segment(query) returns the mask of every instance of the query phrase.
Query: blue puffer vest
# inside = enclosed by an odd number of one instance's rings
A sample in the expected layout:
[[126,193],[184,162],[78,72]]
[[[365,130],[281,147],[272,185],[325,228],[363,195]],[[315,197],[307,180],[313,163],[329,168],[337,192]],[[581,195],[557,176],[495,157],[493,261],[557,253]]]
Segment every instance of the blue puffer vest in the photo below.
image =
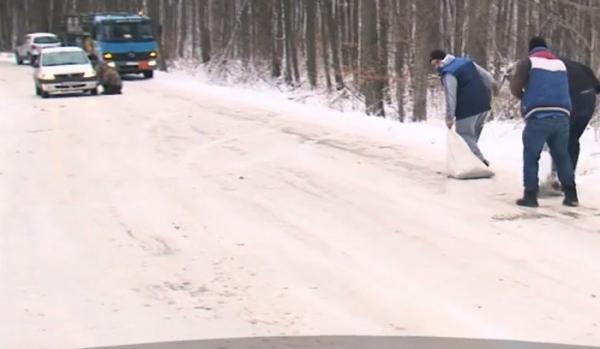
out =
[[440,73],[442,77],[446,74],[452,74],[457,80],[457,94],[456,109],[455,113],[456,119],[463,119],[490,110],[491,97],[475,65],[472,60],[465,58],[456,58],[441,68]]
[[568,116],[572,109],[569,91],[569,87],[567,71],[564,62],[559,59],[546,48],[540,47],[531,51],[529,58],[531,65],[528,82],[525,88],[525,92],[522,101],[522,112],[525,118],[527,118],[539,112],[563,112]]

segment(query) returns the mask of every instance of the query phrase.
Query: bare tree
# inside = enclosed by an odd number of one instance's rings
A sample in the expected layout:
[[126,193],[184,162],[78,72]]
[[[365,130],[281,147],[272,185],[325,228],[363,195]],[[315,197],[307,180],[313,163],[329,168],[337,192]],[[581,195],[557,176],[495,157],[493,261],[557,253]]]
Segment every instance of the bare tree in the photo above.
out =
[[211,37],[211,33],[209,27],[209,21],[208,0],[199,0],[199,6],[198,4],[199,12],[200,28],[201,46],[201,50],[202,62],[204,63],[208,62],[211,58],[212,48]]
[[[600,27],[597,23],[600,18],[600,4],[595,0],[281,0],[0,0],[0,50],[12,51],[26,33],[34,31],[64,32],[66,14],[100,11],[143,11],[151,18],[160,51],[159,60],[161,69],[167,69],[167,63],[182,58],[193,58],[207,64],[211,72],[217,69],[228,74],[257,74],[276,83],[284,82],[298,87],[304,75],[312,88],[317,88],[320,81],[325,81],[322,88],[342,90],[335,98],[364,95],[368,114],[384,115],[384,101],[397,106],[399,120],[403,121],[409,110],[413,111],[413,120],[419,121],[427,118],[428,92],[440,85],[430,83],[433,71],[428,60],[429,50],[440,47],[458,55],[467,55],[492,70],[499,79],[503,66],[527,54],[527,40],[534,35],[544,35],[557,53],[591,65],[595,71],[600,63]],[[234,59],[256,68],[242,71],[227,68]],[[393,56],[393,68],[389,65]]]
[[317,72],[316,55],[317,57],[316,48],[316,28],[317,4],[317,0],[304,0],[306,15],[306,62],[308,78],[310,84],[313,88],[317,86]]
[[287,83],[292,84],[295,80],[296,84],[300,79],[298,64],[297,48],[296,43],[293,21],[295,10],[292,0],[283,0],[284,14],[285,40],[286,71],[285,79]]
[[412,79],[414,97],[413,110],[413,121],[422,121],[427,119],[427,101],[428,77],[431,71],[431,67],[429,63],[428,55],[431,50],[439,46],[439,38],[436,34],[440,32],[436,27],[439,23],[434,19],[438,18],[436,11],[436,0],[416,0],[416,22],[414,39],[415,45],[415,54]]
[[344,87],[344,81],[341,68],[340,57],[340,47],[338,33],[338,29],[335,18],[333,13],[335,4],[334,4],[333,0],[322,0],[325,18],[327,25],[327,31],[329,35],[329,43],[331,54],[335,80],[336,82],[336,88],[339,90]]
[[377,27],[377,8],[368,0],[361,0],[360,14],[361,25],[360,34],[360,68],[361,90],[366,102],[366,112],[370,115],[385,116],[383,100],[383,88],[379,58],[379,47]]
[[329,50],[329,44],[328,37],[327,26],[324,14],[324,2],[320,0],[319,17],[319,22],[321,41],[321,52],[323,64],[323,72],[325,76],[326,85],[328,90],[331,91],[332,87],[332,83],[330,75],[330,66],[328,50]]

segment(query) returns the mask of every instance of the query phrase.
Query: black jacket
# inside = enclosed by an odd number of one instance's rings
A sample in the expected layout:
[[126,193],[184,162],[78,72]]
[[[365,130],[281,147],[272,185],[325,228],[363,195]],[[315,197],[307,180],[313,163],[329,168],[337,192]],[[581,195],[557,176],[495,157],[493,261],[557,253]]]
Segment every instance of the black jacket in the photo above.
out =
[[581,63],[567,59],[562,59],[567,68],[569,83],[569,87],[572,105],[572,117],[591,117],[595,109],[596,101],[596,94],[600,94],[600,83],[591,68]]
[[567,68],[570,88],[571,93],[577,93],[586,92],[590,90],[594,90],[596,94],[600,93],[600,83],[591,69],[591,68],[581,63],[567,59],[562,59],[565,64]]

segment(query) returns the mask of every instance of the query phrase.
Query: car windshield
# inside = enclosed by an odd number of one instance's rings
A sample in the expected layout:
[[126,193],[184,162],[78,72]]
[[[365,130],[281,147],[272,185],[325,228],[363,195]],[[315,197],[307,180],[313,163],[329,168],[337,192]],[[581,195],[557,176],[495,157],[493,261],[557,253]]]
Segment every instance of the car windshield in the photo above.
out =
[[59,42],[57,38],[53,36],[40,36],[42,37],[38,37],[34,38],[33,42],[36,44],[54,44]]
[[102,41],[113,42],[138,41],[149,41],[154,40],[152,29],[150,22],[105,22],[99,27],[98,34],[99,35],[98,39]]
[[89,59],[87,57],[83,52],[77,51],[71,51],[69,52],[58,52],[44,53],[42,57],[42,66],[47,66],[70,65],[85,64],[89,63]]

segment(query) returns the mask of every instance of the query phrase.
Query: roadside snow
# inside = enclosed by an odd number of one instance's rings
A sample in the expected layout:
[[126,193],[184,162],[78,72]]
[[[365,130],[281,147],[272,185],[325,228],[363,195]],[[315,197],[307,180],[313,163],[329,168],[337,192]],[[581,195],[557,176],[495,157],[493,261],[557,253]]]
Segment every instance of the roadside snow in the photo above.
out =
[[[323,125],[332,126],[344,131],[373,136],[382,140],[409,142],[431,152],[444,153],[446,148],[446,131],[443,125],[443,114],[441,101],[434,103],[437,114],[430,114],[428,122],[418,123],[409,122],[403,123],[388,119],[367,116],[363,113],[355,111],[340,112],[317,103],[319,99],[316,95],[312,103],[296,101],[293,95],[289,95],[265,84],[259,84],[255,87],[250,88],[242,84],[238,86],[221,86],[210,83],[208,77],[200,71],[176,70],[168,74],[160,73],[162,81],[172,88],[186,90],[212,98],[229,100],[233,103],[297,116]],[[519,177],[522,165],[522,149],[521,134],[524,124],[521,120],[504,120],[487,122],[480,143],[481,149],[491,161],[494,167],[503,167]],[[578,176],[580,184],[593,183],[600,179],[600,144],[599,129],[594,129],[591,124],[581,139],[581,152]],[[548,153],[543,153],[540,165],[540,179],[546,178],[550,171],[550,159]]]

